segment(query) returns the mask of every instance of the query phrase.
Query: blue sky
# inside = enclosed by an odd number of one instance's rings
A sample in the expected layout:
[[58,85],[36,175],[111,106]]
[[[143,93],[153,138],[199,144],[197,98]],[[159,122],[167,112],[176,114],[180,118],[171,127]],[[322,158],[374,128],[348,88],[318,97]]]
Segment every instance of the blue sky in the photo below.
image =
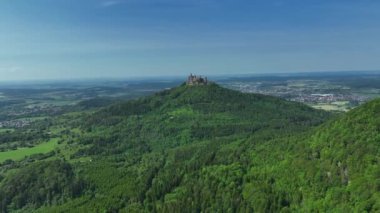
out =
[[380,1],[373,0],[140,0],[3,0],[0,3],[0,81],[7,80],[98,78],[125,78],[138,76],[185,75],[191,72],[202,74],[226,74],[355,70],[380,70]]

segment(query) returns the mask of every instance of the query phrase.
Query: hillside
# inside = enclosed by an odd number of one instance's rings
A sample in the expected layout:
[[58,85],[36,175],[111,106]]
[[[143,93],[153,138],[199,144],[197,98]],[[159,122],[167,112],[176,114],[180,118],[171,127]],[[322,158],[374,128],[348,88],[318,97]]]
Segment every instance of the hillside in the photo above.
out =
[[312,136],[309,141],[311,149],[312,161],[317,166],[318,170],[314,176],[320,176],[325,184],[325,190],[326,198],[319,200],[325,204],[325,210],[333,207],[347,210],[352,209],[357,212],[364,211],[371,212],[376,212],[380,211],[380,169],[379,163],[380,159],[380,99],[370,102],[350,112],[342,118],[328,123],[319,128]]
[[[256,132],[260,133],[269,130],[274,130],[278,134],[284,134],[295,130],[300,131],[314,125],[321,123],[329,114],[325,112],[315,110],[302,104],[285,101],[281,99],[257,94],[246,94],[223,88],[215,84],[204,86],[197,86],[193,87],[183,85],[179,87],[161,92],[153,96],[112,106],[98,112],[87,118],[83,128],[87,128],[100,137],[111,137],[114,142],[118,136],[117,144],[129,144],[136,142],[136,147],[145,144],[150,148],[155,149],[161,147],[165,149],[170,147],[222,137],[228,137],[239,136],[250,137]],[[108,144],[113,147],[97,146],[93,148],[105,148],[108,153],[110,148],[117,149],[114,145]],[[122,146],[121,151],[126,149]],[[100,150],[95,154],[99,154]]]
[[[95,112],[63,117],[53,125],[63,127],[60,146],[54,153],[31,160],[1,166],[5,176],[1,182],[0,189],[2,210],[22,209],[27,212],[36,209],[41,212],[69,211],[74,212],[90,211],[131,212],[237,211],[241,212],[318,211],[325,211],[335,208],[349,211],[354,208],[360,211],[378,209],[379,199],[379,169],[377,165],[379,153],[379,101],[373,101],[338,118],[328,121],[331,115],[323,111],[315,110],[304,105],[268,96],[253,94],[245,94],[212,84],[205,86],[181,86],[160,92],[152,96],[122,103],[118,103]],[[25,197],[17,190],[10,196],[3,195],[21,184],[27,190],[32,190],[41,180],[51,182],[50,186],[42,187],[39,197]],[[26,172],[34,168],[41,170],[41,165],[46,165],[45,173],[35,174],[38,178],[22,178]],[[49,169],[55,174],[63,174],[61,180],[48,175]],[[58,168],[51,167],[55,164],[63,165]]]
[[[275,205],[272,196],[278,194],[282,194],[288,207],[282,209],[289,209],[293,211],[310,212],[326,212],[330,211],[343,212],[378,212],[380,208],[379,186],[380,174],[380,169],[378,165],[380,146],[380,134],[379,130],[380,124],[379,114],[380,108],[380,100],[374,100],[337,118],[327,122],[306,134],[280,141],[276,139],[269,143],[260,145],[255,147],[257,151],[252,151],[253,161],[264,160],[265,164],[256,164],[256,167],[251,168],[251,172],[244,196],[251,199],[252,205],[257,207],[262,206],[262,211],[270,209]],[[263,197],[264,199],[257,201],[256,197]]]

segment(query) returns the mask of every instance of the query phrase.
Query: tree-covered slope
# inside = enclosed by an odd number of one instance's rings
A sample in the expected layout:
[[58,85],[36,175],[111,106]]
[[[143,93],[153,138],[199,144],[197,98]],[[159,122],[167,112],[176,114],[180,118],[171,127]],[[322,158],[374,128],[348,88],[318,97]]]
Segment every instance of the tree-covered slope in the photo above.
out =
[[20,209],[26,207],[35,208],[44,205],[53,205],[65,202],[66,199],[71,198],[78,197],[82,192],[85,187],[84,182],[80,179],[75,177],[71,165],[65,162],[59,161],[48,161],[46,162],[38,162],[25,167],[16,173],[11,175],[4,180],[0,189],[1,212],[5,212],[9,209]]
[[[123,104],[116,104],[89,117],[83,126],[98,135],[103,131],[102,137],[118,137],[125,142],[114,140],[116,143],[125,145],[130,144],[138,145],[147,144],[151,148],[161,147],[166,148],[195,141],[207,140],[213,138],[237,135],[251,135],[258,131],[272,130],[281,134],[286,132],[299,131],[320,123],[327,117],[328,113],[316,110],[298,103],[285,101],[281,99],[257,94],[246,94],[223,88],[215,84],[204,86],[183,86],[161,92],[153,96],[133,101],[129,101]],[[96,146],[101,149],[105,146]],[[122,146],[121,150],[126,149]]]
[[321,177],[323,182],[327,183],[326,197],[320,201],[326,204],[326,208],[339,207],[348,209],[353,208],[358,212],[363,211],[371,211],[376,212],[380,211],[380,100],[374,100],[350,112],[342,118],[328,123],[319,128],[309,141],[311,148],[311,156],[312,160],[318,167],[318,171],[317,175]]
[[[247,177],[248,182],[243,191],[243,195],[251,200],[253,206],[262,206],[263,211],[276,205],[271,196],[279,194],[285,198],[282,202],[287,203],[288,207],[282,209],[289,209],[293,211],[310,212],[380,212],[380,169],[379,165],[380,147],[380,100],[374,100],[338,118],[328,122],[306,134],[280,140],[276,139],[268,143],[259,145],[254,148],[258,151],[252,151],[252,163],[255,167],[251,167]],[[256,163],[264,160],[265,163]]]
[[[211,84],[206,86],[180,86],[145,98],[112,105],[89,115],[80,116],[70,123],[69,136],[61,135],[62,143],[67,145],[41,161],[59,160],[70,165],[73,171],[68,173],[66,180],[77,180],[80,185],[74,185],[76,193],[54,193],[54,202],[42,196],[41,201],[27,200],[19,206],[9,199],[2,203],[2,209],[12,210],[22,208],[26,211],[36,210],[40,212],[192,212],[277,212],[369,211],[378,209],[379,173],[378,165],[379,151],[379,101],[374,101],[330,121],[330,114],[299,104],[268,96],[242,93]],[[41,162],[21,164],[1,181],[0,193],[18,183],[10,179],[20,176]],[[73,189],[71,185],[63,180],[62,189]],[[16,199],[23,193],[16,191],[12,196]],[[35,174],[41,179],[46,177]]]

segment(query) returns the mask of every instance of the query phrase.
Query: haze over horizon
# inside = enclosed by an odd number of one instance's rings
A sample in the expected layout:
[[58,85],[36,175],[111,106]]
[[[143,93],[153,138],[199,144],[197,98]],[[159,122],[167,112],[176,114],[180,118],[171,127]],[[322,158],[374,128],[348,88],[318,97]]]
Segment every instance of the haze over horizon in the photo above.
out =
[[326,0],[314,1],[286,0],[186,0],[50,0],[20,1],[5,0],[0,3],[0,81],[19,80],[98,78],[121,78],[166,75],[186,75],[191,72],[210,75],[221,74],[268,73],[291,72],[358,70],[380,70],[380,44],[379,40],[380,2],[373,0],[354,1]]

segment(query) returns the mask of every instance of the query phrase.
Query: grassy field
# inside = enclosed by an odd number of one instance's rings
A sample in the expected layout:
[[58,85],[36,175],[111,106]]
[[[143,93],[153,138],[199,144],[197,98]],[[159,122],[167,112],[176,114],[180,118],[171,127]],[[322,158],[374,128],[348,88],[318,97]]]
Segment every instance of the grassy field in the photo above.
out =
[[349,110],[348,103],[344,102],[334,102],[330,104],[327,103],[325,104],[318,103],[320,104],[313,104],[309,106],[312,106],[313,108],[320,109],[328,111],[343,111],[345,112]]
[[14,131],[14,129],[8,128],[0,128],[0,133],[7,132],[8,131],[12,131],[10,132]]
[[15,160],[20,160],[27,156],[29,156],[35,154],[43,153],[47,153],[53,150],[57,145],[58,139],[51,139],[51,140],[45,143],[43,143],[31,148],[22,148],[15,150],[8,151],[4,152],[0,152],[0,162],[3,162],[8,159]]

